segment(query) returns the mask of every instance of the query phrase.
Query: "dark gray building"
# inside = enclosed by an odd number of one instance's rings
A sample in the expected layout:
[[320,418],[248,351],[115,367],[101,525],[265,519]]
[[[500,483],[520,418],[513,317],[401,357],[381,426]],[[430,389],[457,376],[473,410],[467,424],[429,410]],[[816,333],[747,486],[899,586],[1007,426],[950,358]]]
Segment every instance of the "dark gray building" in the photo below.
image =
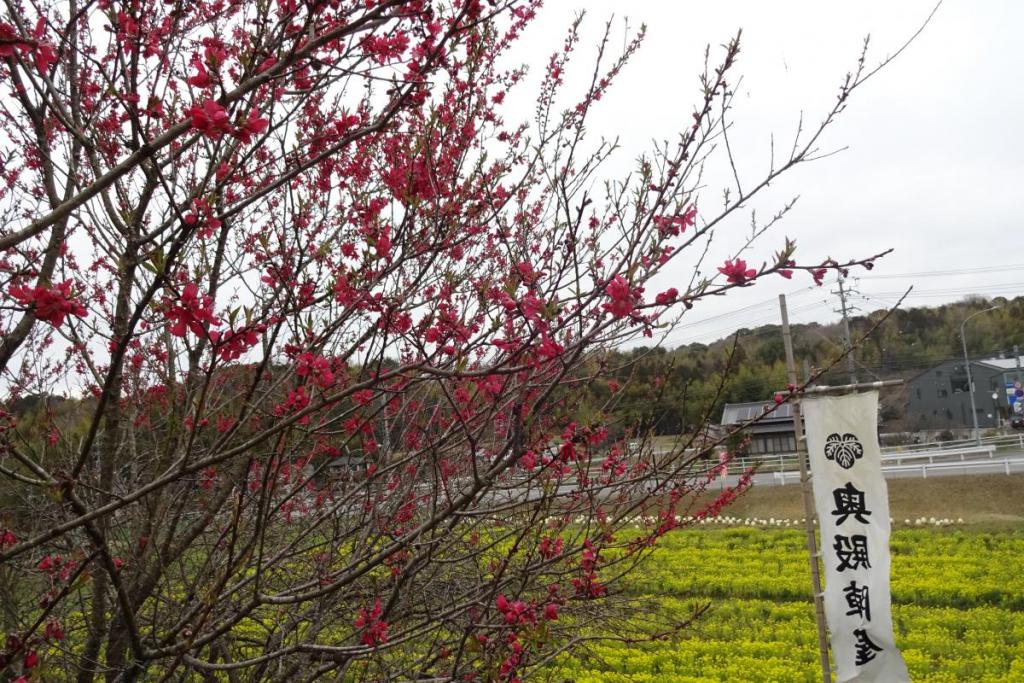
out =
[[[962,360],[952,360],[933,367],[912,378],[907,384],[908,398],[905,420],[908,429],[915,430],[972,428],[973,424],[966,367]],[[971,360],[971,372],[974,385],[975,407],[979,428],[997,427],[1013,412],[1017,404],[1016,390],[1024,375],[1021,369],[1024,358]]]
[[[786,403],[778,406],[774,412],[758,422],[748,427],[746,431],[751,437],[749,452],[754,455],[772,453],[793,453],[796,449],[794,421],[791,404]],[[731,403],[724,406],[721,426],[727,430],[758,416],[765,410],[773,406],[773,402],[749,402],[745,403]]]

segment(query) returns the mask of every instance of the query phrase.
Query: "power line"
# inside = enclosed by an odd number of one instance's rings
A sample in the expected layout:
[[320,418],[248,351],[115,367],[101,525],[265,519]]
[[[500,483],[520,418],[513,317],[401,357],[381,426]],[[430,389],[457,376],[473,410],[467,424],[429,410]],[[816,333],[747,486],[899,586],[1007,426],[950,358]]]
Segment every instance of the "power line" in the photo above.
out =
[[[773,297],[718,314],[690,322],[683,316],[678,325],[678,329],[671,332],[661,342],[667,346],[682,346],[707,338],[716,341],[737,330],[775,322],[777,316],[774,311],[749,317],[750,312],[762,310],[776,301]],[[1024,293],[1024,283],[1013,283],[928,289],[916,289],[907,294],[905,290],[891,290],[871,292],[855,292],[850,290],[848,282],[844,287],[846,298],[857,297],[865,301],[871,300],[890,309],[896,302],[886,298],[898,298],[906,295],[906,299],[947,298],[951,296],[975,294],[993,296]],[[1024,264],[1004,264],[938,271],[926,271],[869,275],[854,279],[874,280],[955,275],[965,275],[1024,270]],[[789,309],[793,315],[821,308],[826,302],[822,301]],[[741,322],[716,327],[710,330],[699,330],[703,326],[715,322],[731,320],[746,315]],[[802,296],[819,288],[809,286],[795,289],[785,294],[790,297]],[[806,321],[801,324],[820,323],[820,321]],[[847,305],[848,314],[854,307]]]
[[870,280],[930,277],[955,276],[1024,270],[1024,264],[1008,264],[1004,265],[998,265],[936,271],[924,271],[905,273],[896,273],[874,274],[858,276],[858,279]]
[[[692,329],[711,322],[733,318],[754,310],[763,309],[767,306],[775,304],[778,299],[774,298],[763,300],[719,314],[691,322],[687,322],[685,314],[678,324],[680,333],[690,332]],[[679,337],[676,331],[672,332],[664,339],[664,343],[685,344],[697,339],[711,335],[720,334],[748,327],[752,324],[768,323],[776,319],[776,313],[772,312],[769,316],[762,315],[752,319],[747,317],[739,327],[731,325],[704,332],[696,332],[688,334],[684,337]],[[809,286],[795,289],[785,294],[789,297],[797,297],[817,290],[817,287]],[[805,310],[823,305],[824,301],[811,304],[806,304],[791,311]]]
[[[703,318],[690,324],[694,326],[721,319],[732,317],[740,314],[746,311],[762,308],[768,304],[773,303],[777,300],[773,298],[754,303],[719,314]],[[804,287],[785,294],[790,297],[794,297],[802,295],[814,289],[813,287]]]
[[[1024,283],[1003,283],[1005,284],[982,285],[971,287],[966,287],[912,290],[907,297],[928,296],[945,296],[949,295],[962,294],[966,295],[988,291],[1005,290],[1009,290],[1024,291]],[[871,293],[877,296],[902,296],[906,290],[891,290],[889,291],[880,291]]]
[[[677,337],[671,334],[664,341],[679,345],[685,345],[706,337],[712,337],[715,341],[721,336],[741,329],[770,324],[778,320],[778,313],[772,313],[745,319],[742,325],[731,324],[728,326],[706,331],[690,334],[685,337]],[[825,306],[824,302],[815,302],[791,309],[791,313],[818,309]]]
[[[927,290],[913,290],[907,297],[956,294],[960,293],[969,294],[984,290],[1024,289],[1024,284],[1014,283],[1007,284],[983,285],[972,287],[947,288]],[[680,321],[690,327],[695,327],[715,321],[728,319],[742,314],[748,311],[759,309],[775,302],[773,298],[752,303],[742,307],[687,323],[684,318]],[[817,287],[803,287],[786,293],[787,297],[794,297],[803,295],[817,290]],[[904,289],[891,291],[873,292],[875,296],[883,297],[890,296],[901,296],[905,293]],[[877,276],[881,278],[912,276],[925,276],[929,273],[906,273],[908,274]],[[970,272],[982,272],[984,268],[969,269]],[[941,272],[936,271],[937,275],[946,274],[946,271]],[[1019,267],[1024,270],[1024,264]],[[967,273],[967,270],[957,272]],[[869,276],[873,280],[876,276]]]

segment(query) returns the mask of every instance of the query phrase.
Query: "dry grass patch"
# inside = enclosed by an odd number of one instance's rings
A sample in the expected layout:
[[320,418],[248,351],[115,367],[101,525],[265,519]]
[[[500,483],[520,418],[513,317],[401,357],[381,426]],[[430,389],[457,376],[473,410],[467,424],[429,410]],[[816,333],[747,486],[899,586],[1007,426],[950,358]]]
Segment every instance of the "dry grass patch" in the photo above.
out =
[[[1024,474],[1007,475],[946,476],[924,479],[912,478],[887,480],[891,515],[897,521],[927,517],[961,519],[968,523],[1024,524]],[[798,484],[782,486],[754,486],[726,510],[726,514],[736,517],[779,518],[799,519],[805,515]]]

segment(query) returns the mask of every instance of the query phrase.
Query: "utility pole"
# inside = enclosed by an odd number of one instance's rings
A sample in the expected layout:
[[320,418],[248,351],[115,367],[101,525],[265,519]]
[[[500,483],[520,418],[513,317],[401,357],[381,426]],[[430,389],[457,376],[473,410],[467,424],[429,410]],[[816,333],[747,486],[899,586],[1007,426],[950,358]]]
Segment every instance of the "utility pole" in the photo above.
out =
[[849,325],[849,313],[853,312],[856,308],[847,304],[847,296],[854,292],[850,288],[844,287],[845,281],[845,277],[840,273],[837,280],[838,286],[838,291],[832,291],[833,294],[837,294],[840,298],[841,308],[834,312],[841,313],[843,326],[843,341],[850,380],[850,384],[857,384],[856,366]]
[[984,313],[999,309],[1002,305],[996,305],[991,307],[978,311],[966,317],[960,324],[960,334],[962,345],[968,383],[971,413],[973,428],[973,435],[977,446],[980,447],[981,443],[980,431],[977,416],[977,408],[975,398],[975,387],[971,369],[971,362],[968,353],[968,348],[965,335],[965,326],[968,321],[975,317]]
[[[805,515],[805,529],[812,583],[813,600],[815,608],[818,637],[819,652],[822,670],[822,682],[828,683],[832,681],[820,569],[818,559],[820,555],[815,532],[815,524],[816,516],[812,492],[810,486],[810,477],[799,402],[798,398],[792,404],[795,443],[799,465],[800,478]],[[780,293],[779,298],[788,382],[792,385],[798,385],[797,374],[785,295]]]
[[[1014,392],[1024,377],[1022,377],[1022,371],[1020,351],[1019,345],[1014,345],[1014,355],[1016,370],[1014,377]],[[1008,413],[1007,420],[1007,425],[1013,419],[1017,402],[1019,398],[1015,396],[1013,402],[1008,404],[1007,409]],[[1007,395],[1004,400],[1009,398]]]

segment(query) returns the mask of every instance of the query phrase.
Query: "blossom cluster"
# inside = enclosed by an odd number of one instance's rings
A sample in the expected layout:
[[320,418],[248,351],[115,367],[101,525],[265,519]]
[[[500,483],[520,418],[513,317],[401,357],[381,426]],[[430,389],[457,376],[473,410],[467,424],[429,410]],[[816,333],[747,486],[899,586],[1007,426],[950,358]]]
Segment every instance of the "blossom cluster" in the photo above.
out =
[[88,312],[84,305],[73,297],[72,291],[73,283],[69,281],[64,281],[53,287],[42,285],[31,287],[16,285],[11,285],[8,290],[10,294],[20,305],[30,309],[37,319],[48,323],[56,327],[62,326],[68,315],[83,318],[87,316]]
[[375,647],[388,641],[388,623],[381,618],[383,608],[379,597],[371,609],[361,608],[354,623],[355,627],[361,631],[360,639],[363,644],[371,647]]
[[269,123],[268,119],[260,116],[256,110],[250,111],[247,115],[236,122],[232,121],[226,109],[215,100],[207,98],[199,104],[195,104],[187,110],[193,128],[199,133],[208,138],[216,140],[225,134],[229,134],[235,137],[244,144],[250,144],[253,138],[267,130]]

